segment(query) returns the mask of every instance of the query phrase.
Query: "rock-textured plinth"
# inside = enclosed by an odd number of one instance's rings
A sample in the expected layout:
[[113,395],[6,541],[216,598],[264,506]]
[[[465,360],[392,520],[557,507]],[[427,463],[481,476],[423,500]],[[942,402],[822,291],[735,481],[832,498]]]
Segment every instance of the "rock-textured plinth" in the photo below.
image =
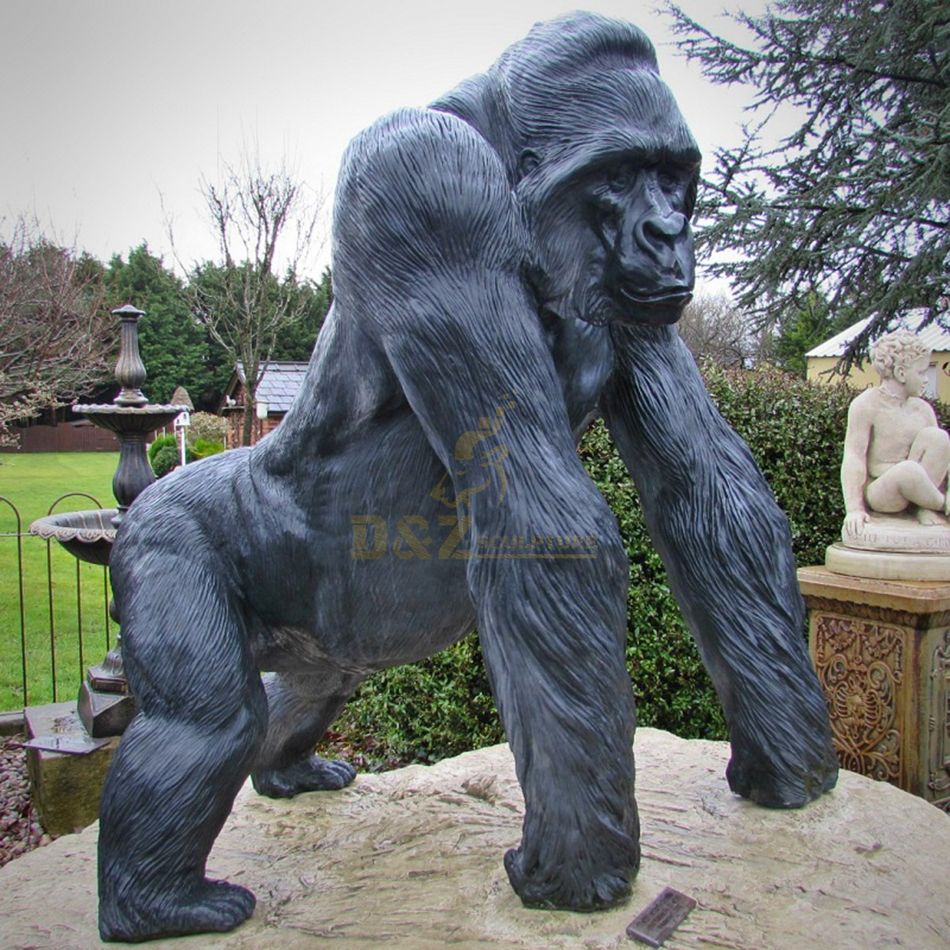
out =
[[[729,747],[722,743],[683,740],[646,728],[637,734],[638,794],[642,825],[643,865],[627,907],[590,915],[526,910],[509,887],[502,865],[503,850],[519,840],[523,804],[507,746],[492,747],[425,768],[416,766],[381,775],[362,775],[343,792],[307,794],[290,801],[263,800],[246,785],[211,855],[208,873],[250,886],[259,895],[256,915],[234,933],[154,942],[149,946],[294,950],[298,948],[510,948],[598,950],[634,946],[624,934],[627,923],[668,884],[698,900],[698,906],[665,946],[670,949],[719,947],[753,950],[818,947],[851,948],[907,947],[944,950],[950,930],[950,819],[936,808],[888,785],[843,772],[837,790],[799,812],[760,809],[730,794],[723,776]],[[97,825],[78,835],[65,837],[0,869],[0,945],[12,948],[87,948],[96,946],[95,853]]]

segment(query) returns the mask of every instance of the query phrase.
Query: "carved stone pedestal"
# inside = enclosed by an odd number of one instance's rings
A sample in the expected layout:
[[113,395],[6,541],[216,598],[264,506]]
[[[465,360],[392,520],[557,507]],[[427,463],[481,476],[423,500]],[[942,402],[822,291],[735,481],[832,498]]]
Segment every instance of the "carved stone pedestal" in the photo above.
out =
[[939,582],[886,581],[835,574],[822,567],[806,567],[797,573],[808,609],[810,651],[829,706],[834,743],[842,767],[892,784],[932,802],[950,814],[950,583]]

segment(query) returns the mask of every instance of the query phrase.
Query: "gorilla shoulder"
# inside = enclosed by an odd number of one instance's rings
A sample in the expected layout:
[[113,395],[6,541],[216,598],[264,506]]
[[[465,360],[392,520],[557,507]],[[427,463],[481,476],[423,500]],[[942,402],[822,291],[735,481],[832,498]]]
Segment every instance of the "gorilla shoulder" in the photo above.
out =
[[[344,155],[335,202],[335,259],[363,285],[370,279],[392,284],[394,274],[413,275],[453,268],[458,265],[516,271],[524,254],[525,241],[504,168],[496,152],[475,129],[459,117],[428,109],[403,109],[376,122],[355,138]],[[347,273],[333,274],[345,292]]]

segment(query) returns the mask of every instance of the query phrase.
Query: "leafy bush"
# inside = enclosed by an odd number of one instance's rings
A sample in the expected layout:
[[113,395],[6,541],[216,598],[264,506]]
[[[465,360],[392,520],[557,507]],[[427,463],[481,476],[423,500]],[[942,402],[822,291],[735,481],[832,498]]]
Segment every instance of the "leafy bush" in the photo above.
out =
[[471,634],[457,644],[419,663],[381,671],[361,686],[356,698],[346,706],[334,729],[348,735],[373,737],[375,745],[388,756],[404,761],[428,762],[502,741],[505,737],[495,709],[476,634]]
[[[793,546],[799,566],[823,562],[825,547],[838,537],[843,516],[839,471],[848,405],[854,393],[842,387],[817,386],[774,370],[726,371],[711,366],[704,369],[708,387],[722,414],[746,441],[791,522]],[[634,486],[603,425],[598,423],[586,434],[579,451],[586,468],[615,513],[630,560],[627,659],[637,699],[639,723],[669,730],[684,737],[724,738],[727,733],[714,690],[667,585],[665,570],[647,533]],[[501,740],[502,734],[490,695],[477,639],[473,635],[423,663],[379,673],[363,685],[334,728],[356,736],[371,736],[371,746],[401,758],[428,761]]]
[[227,421],[222,417],[212,413],[199,411],[190,414],[190,425],[186,431],[187,435],[186,439],[189,446],[193,446],[197,443],[202,441],[215,444],[224,444],[227,427]]
[[159,451],[167,446],[171,446],[177,448],[178,443],[175,435],[170,434],[158,435],[148,448],[147,452],[149,461],[152,465],[154,470],[155,457]]
[[157,478],[163,477],[179,465],[181,461],[179,448],[173,444],[165,444],[156,452],[151,464]]
[[224,443],[212,441],[205,439],[198,439],[187,447],[189,459],[195,461],[224,451]]

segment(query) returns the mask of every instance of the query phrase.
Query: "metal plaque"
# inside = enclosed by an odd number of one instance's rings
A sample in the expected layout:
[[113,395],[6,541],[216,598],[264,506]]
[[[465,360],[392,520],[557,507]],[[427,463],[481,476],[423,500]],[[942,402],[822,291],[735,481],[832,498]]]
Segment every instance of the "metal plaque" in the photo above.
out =
[[661,947],[666,939],[676,930],[696,905],[697,901],[667,886],[628,926],[626,932],[628,936],[655,948]]
[[85,735],[63,734],[61,735],[42,735],[23,743],[21,747],[32,748],[45,751],[69,754],[87,754],[92,752],[109,742],[108,738],[96,739]]

